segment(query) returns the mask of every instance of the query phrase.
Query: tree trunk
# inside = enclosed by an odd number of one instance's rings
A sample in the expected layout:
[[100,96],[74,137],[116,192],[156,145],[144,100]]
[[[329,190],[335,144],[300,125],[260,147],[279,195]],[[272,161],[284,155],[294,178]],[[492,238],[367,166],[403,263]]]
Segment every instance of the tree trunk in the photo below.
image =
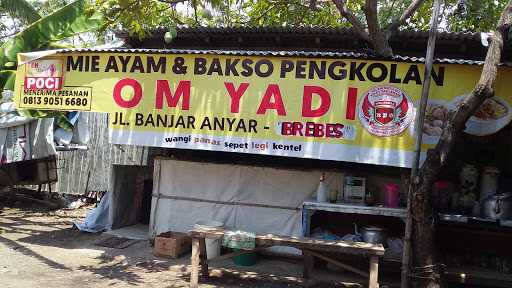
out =
[[384,34],[383,33],[379,33],[377,34],[373,34],[370,36],[370,40],[374,49],[376,54],[380,56],[386,57],[390,57],[393,56],[393,51],[388,42]]
[[430,191],[449,155],[454,146],[456,140],[464,130],[466,121],[470,118],[485,100],[494,96],[493,88],[497,73],[503,47],[503,40],[508,32],[512,19],[512,1],[510,1],[505,8],[498,23],[497,28],[491,38],[491,43],[489,47],[479,82],[457,111],[451,115],[435,148],[427,152],[427,157],[419,172],[419,177],[415,179],[412,203],[413,233],[412,240],[414,267],[410,272],[416,287],[440,287],[440,276],[435,256],[434,225],[434,212],[430,203]]
[[378,21],[377,0],[366,0],[364,10],[368,29],[369,39],[377,55],[385,57],[389,57],[393,55],[393,51],[389,44],[386,36],[384,31],[380,27]]

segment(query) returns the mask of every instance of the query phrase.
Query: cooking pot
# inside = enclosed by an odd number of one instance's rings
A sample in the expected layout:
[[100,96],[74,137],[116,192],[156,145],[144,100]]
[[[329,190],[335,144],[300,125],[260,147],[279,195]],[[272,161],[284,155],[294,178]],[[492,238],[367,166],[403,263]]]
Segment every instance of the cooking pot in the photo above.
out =
[[494,194],[488,197],[483,201],[481,209],[482,217],[490,219],[512,220],[512,193],[506,193],[504,194]]
[[381,244],[385,245],[386,243],[387,237],[385,229],[383,228],[372,226],[369,226],[361,228],[361,236],[364,242],[372,243],[373,244]]

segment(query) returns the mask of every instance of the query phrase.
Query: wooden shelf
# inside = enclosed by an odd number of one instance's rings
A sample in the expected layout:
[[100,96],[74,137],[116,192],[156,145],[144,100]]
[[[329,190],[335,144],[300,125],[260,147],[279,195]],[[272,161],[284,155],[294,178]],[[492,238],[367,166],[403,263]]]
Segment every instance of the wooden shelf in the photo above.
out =
[[507,274],[490,270],[471,267],[462,267],[456,268],[448,267],[445,272],[446,277],[448,281],[463,284],[484,286],[495,287],[512,287],[512,274]]
[[371,215],[384,216],[395,217],[399,218],[406,219],[408,213],[406,208],[394,208],[374,206],[368,206],[351,204],[339,203],[321,203],[313,201],[305,201],[303,204],[303,209],[310,210],[314,210],[334,212],[342,213],[359,214]]

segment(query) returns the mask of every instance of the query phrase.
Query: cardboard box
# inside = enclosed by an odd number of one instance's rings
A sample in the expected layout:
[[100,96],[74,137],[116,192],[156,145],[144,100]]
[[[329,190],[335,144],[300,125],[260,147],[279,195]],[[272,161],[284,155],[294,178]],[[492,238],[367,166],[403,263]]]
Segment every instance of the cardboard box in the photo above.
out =
[[175,259],[188,252],[191,250],[191,238],[185,233],[169,231],[158,235],[155,237],[154,248],[154,256],[174,258]]

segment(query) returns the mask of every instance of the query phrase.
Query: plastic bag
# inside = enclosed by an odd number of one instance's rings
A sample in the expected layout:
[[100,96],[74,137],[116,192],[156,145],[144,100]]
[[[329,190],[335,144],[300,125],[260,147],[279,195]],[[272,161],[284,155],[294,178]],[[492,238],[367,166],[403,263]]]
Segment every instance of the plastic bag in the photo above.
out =
[[73,135],[71,141],[73,143],[85,145],[89,143],[90,137],[89,128],[88,113],[80,113],[76,122],[73,128]]

